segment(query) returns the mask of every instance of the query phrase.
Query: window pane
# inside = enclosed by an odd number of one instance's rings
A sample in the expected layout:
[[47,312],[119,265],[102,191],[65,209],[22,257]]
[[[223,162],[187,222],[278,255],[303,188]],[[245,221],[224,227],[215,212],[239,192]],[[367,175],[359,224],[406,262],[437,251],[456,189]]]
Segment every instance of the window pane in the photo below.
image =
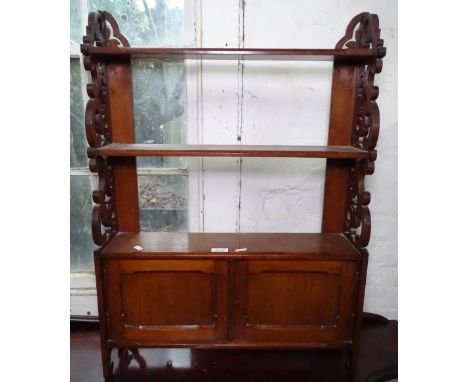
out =
[[84,31],[82,29],[81,10],[80,6],[81,0],[70,0],[70,41],[72,44],[79,45],[82,41],[82,36],[84,35]]
[[70,177],[70,246],[71,262],[70,266],[72,272],[85,271],[89,271],[94,270],[92,253],[94,248],[92,240],[91,225],[91,213],[93,205],[91,197],[91,192],[90,177],[85,175],[74,175]]
[[87,155],[86,153],[87,145],[84,126],[84,110],[82,94],[81,73],[80,63],[79,59],[70,59],[70,165],[72,168],[83,167],[87,167]]
[[140,215],[140,223],[142,231],[182,231],[186,230],[187,218],[187,202],[186,198],[187,192],[187,177],[180,175],[139,175],[138,179]]
[[[136,134],[136,142],[141,143],[152,143],[163,144],[170,143],[177,144],[186,142],[186,97],[185,66],[183,62],[163,62],[159,60],[147,59],[133,59],[132,63],[134,106],[134,118]],[[142,157],[137,159],[139,167],[155,167],[186,168],[186,159],[178,157]]]
[[184,42],[184,0],[88,0],[88,5],[90,10],[104,10],[110,12],[114,17],[119,25],[120,30],[128,40],[131,46],[163,46],[170,47],[183,46]]

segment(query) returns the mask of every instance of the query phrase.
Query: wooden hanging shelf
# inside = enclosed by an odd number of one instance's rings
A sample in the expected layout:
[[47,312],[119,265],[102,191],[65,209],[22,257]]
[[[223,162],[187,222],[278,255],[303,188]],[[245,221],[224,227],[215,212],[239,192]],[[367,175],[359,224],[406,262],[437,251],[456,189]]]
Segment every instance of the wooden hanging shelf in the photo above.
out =
[[[85,126],[90,170],[99,177],[93,195],[92,234],[97,248],[94,254],[98,303],[101,326],[101,345],[104,377],[109,381],[112,376],[111,351],[115,348],[161,347],[254,348],[348,348],[350,380],[356,375],[368,256],[367,247],[371,234],[370,192],[365,189],[365,176],[373,174],[380,123],[380,115],[376,100],[380,89],[374,85],[374,76],[382,70],[382,58],[385,54],[377,15],[364,12],[354,17],[333,49],[131,48],[113,16],[104,11],[91,12],[81,48],[84,68],[91,72],[85,118]],[[182,145],[136,144],[133,111],[132,64],[130,58],[136,56],[170,59],[332,60],[333,64],[330,118],[327,146],[215,145]],[[291,157],[308,158],[326,158],[322,224],[321,233],[220,233],[140,232],[137,156]],[[223,216],[222,209],[230,210],[235,206],[221,206],[219,220]]]

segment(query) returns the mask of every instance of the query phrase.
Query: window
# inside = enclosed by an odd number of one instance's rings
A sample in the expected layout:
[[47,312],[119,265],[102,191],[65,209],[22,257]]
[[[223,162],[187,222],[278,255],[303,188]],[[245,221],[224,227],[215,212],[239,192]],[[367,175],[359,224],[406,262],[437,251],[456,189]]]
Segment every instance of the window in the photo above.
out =
[[[79,48],[87,21],[87,13],[94,10],[105,10],[111,13],[119,23],[120,29],[132,46],[184,46],[184,0],[70,0],[70,218],[71,315],[97,315],[96,295],[92,252],[94,247],[91,236],[91,212],[93,205],[90,192],[95,188],[96,176],[89,171],[86,153],[87,144],[84,127],[84,109],[87,100],[86,89],[88,74],[82,67]],[[168,62],[146,59],[132,59],[134,103],[134,120],[137,143],[186,143],[186,76],[184,63],[175,61]],[[178,231],[187,229],[187,164],[185,158],[157,157],[155,158],[137,158],[141,229],[145,231]]]

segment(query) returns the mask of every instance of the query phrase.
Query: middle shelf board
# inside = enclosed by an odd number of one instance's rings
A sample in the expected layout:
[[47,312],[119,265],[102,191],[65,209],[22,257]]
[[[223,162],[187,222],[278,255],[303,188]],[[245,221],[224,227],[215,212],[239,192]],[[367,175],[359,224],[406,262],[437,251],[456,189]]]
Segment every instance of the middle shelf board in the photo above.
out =
[[267,145],[192,145],[188,144],[184,145],[178,144],[132,144],[112,143],[93,150],[93,153],[98,156],[111,157],[163,156],[190,157],[281,157],[314,158],[349,159],[364,159],[369,157],[369,152],[350,146],[289,146]]
[[329,260],[354,260],[360,258],[360,252],[343,234],[337,233],[200,233],[178,232],[121,232],[116,235],[102,251],[102,257],[110,259],[162,259],[175,259],[206,258],[210,259],[237,258],[262,259],[268,254],[268,258],[314,260],[312,259]]

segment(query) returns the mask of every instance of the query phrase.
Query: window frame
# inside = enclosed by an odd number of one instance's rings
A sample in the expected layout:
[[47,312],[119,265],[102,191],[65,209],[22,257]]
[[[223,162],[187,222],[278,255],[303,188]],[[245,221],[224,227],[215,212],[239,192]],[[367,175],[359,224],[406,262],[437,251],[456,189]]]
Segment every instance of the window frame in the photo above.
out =
[[[70,316],[75,319],[92,320],[98,316],[95,274],[94,269],[90,271],[74,271],[70,270]],[[199,207],[199,187],[193,187],[190,183],[200,184],[200,176],[199,171],[192,171],[200,168],[200,158],[191,158],[187,161],[186,168],[143,168],[137,169],[137,175],[179,175],[186,176],[188,184],[187,191],[187,200],[192,200],[191,196],[195,191],[196,195],[193,199],[196,203],[187,203],[187,223],[188,231],[200,227],[199,218],[202,214]],[[201,39],[200,23],[201,0],[184,0],[184,21],[185,47],[198,46]],[[201,63],[197,60],[193,65],[186,65],[186,77],[187,141],[192,140],[189,127],[194,122],[198,125],[198,109],[194,121],[189,117],[189,96],[196,105],[197,103],[200,83]],[[80,46],[70,43],[70,61],[79,59],[83,105],[85,108],[89,98],[85,87],[89,81],[89,73],[83,68],[83,57],[80,51]],[[90,176],[91,190],[97,188],[97,176],[86,167],[70,167],[70,176]],[[81,28],[84,36],[87,23],[88,7],[87,0],[76,0],[80,2],[81,20]],[[195,93],[189,91],[189,86],[196,86]]]

